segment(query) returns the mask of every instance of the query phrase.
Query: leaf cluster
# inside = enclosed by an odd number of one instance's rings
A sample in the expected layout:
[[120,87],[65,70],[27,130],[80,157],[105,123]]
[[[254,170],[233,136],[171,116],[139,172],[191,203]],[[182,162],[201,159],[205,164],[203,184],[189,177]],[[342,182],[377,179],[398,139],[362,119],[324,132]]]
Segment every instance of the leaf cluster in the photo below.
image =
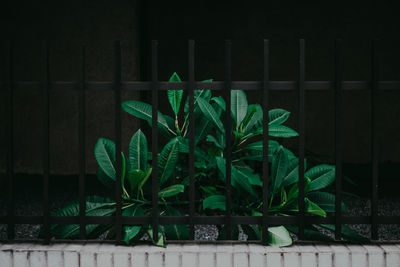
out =
[[[298,136],[297,132],[285,124],[290,116],[290,112],[283,109],[272,109],[268,111],[268,133],[270,138],[268,145],[268,162],[270,169],[267,199],[263,199],[262,189],[263,185],[262,178],[263,144],[260,139],[263,133],[263,110],[259,104],[249,104],[245,92],[241,90],[231,90],[231,106],[227,107],[223,97],[212,95],[212,90],[194,90],[195,162],[196,213],[208,215],[222,215],[226,210],[225,186],[226,172],[225,148],[230,145],[232,153],[231,157],[232,215],[262,216],[262,205],[268,205],[269,215],[284,216],[293,215],[299,212],[299,160],[297,156],[281,144],[279,140]],[[158,112],[157,126],[152,126],[152,105],[137,100],[122,102],[122,109],[135,117],[145,120],[153,127],[158,127],[159,133],[168,140],[158,153],[157,165],[159,190],[158,201],[160,208],[160,215],[179,216],[187,214],[189,175],[188,167],[189,145],[188,131],[189,127],[189,101],[187,96],[185,101],[183,90],[168,90],[167,95],[173,117]],[[131,137],[127,158],[121,151],[121,185],[123,194],[122,212],[124,216],[148,216],[152,214],[150,178],[152,174],[152,157],[145,134],[139,129]],[[308,167],[305,159],[305,183],[304,194],[305,210],[309,215],[325,217],[330,213],[335,211],[335,196],[326,189],[335,181],[335,166],[325,164]],[[123,227],[123,239],[127,244],[139,240],[146,232],[154,244],[163,246],[166,239],[182,240],[190,238],[187,225],[165,225],[159,232],[159,236],[154,238],[150,225],[132,225]],[[115,189],[116,173],[115,165],[116,159],[115,144],[110,140],[101,137],[94,147],[94,155],[99,166],[97,176],[102,183],[111,190]],[[294,226],[280,226],[263,229],[258,225],[241,225],[243,230],[250,240],[261,240],[262,231],[267,231],[270,245],[284,246],[292,244],[292,239],[289,233],[298,234],[298,229]],[[97,196],[91,196],[86,199],[86,216],[109,216],[115,213],[115,201]],[[79,225],[53,225],[51,229],[52,236],[56,238],[77,238],[79,233]],[[330,238],[318,230],[321,227],[334,232],[334,225],[310,225],[305,228],[305,237],[314,240],[329,240]],[[86,235],[95,237],[106,232],[109,239],[116,234],[112,225],[86,225]],[[75,201],[55,213],[60,216],[74,216],[79,214],[79,202]],[[349,228],[342,226],[342,234],[347,240],[366,241]],[[233,235],[227,238],[224,226],[219,226],[219,239],[238,239],[238,226],[233,226]],[[223,122],[226,112],[230,113],[232,121],[232,129],[226,129]],[[179,76],[175,73],[170,77],[170,82],[181,82]],[[231,143],[226,143],[226,134],[231,134]],[[206,79],[205,84],[213,81]],[[343,211],[346,206],[341,202]]]

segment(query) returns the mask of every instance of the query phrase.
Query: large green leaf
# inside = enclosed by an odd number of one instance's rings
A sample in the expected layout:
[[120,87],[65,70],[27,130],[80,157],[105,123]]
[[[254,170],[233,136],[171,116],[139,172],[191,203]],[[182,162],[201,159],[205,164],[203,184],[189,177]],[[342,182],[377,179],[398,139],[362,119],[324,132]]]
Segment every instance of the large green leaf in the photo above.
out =
[[236,170],[244,177],[246,177],[248,181],[251,185],[262,186],[263,183],[262,182],[259,175],[253,171],[250,167],[244,164],[239,164],[241,165],[235,165]]
[[184,185],[180,184],[177,184],[170,186],[159,191],[158,195],[160,198],[164,198],[173,196],[178,194],[182,192],[184,192]]
[[[288,195],[288,199],[291,200],[297,199],[299,194],[299,182],[296,182],[291,188],[289,191]],[[304,195],[306,195],[309,191],[309,189],[311,181],[308,177],[304,177]]]
[[248,108],[247,113],[245,118],[242,123],[243,130],[242,128],[242,130],[245,135],[248,135],[252,131],[254,127],[256,127],[262,123],[263,116],[263,112],[261,106],[258,104],[252,104],[248,106]]
[[[182,98],[183,92],[183,90],[168,90],[167,93],[168,99],[172,109],[176,117],[178,114]],[[171,77],[170,76],[169,82],[181,82],[181,80],[175,71]]]
[[[97,142],[95,146],[94,152],[95,158],[99,165],[99,170],[98,168],[97,176],[100,182],[101,182],[106,186],[110,188],[114,187],[115,182],[116,178],[115,179],[116,174],[115,167],[115,144],[110,140],[104,138],[100,138]],[[123,153],[121,151],[121,175],[122,187],[125,177],[125,169],[126,171],[125,162],[125,158]]]
[[280,146],[275,152],[273,158],[272,157],[271,170],[271,192],[274,194],[280,192],[281,187],[286,176],[288,170],[289,162],[286,152],[282,146]]
[[[299,161],[297,157],[290,157],[288,154],[289,162],[288,169],[286,177],[285,177],[282,185],[286,187],[298,181],[299,177]],[[304,160],[304,169],[306,169],[306,160]],[[285,150],[288,151],[290,150]]]
[[214,97],[210,100],[213,100],[224,112],[226,109],[226,104],[224,99],[220,96],[218,97]]
[[[307,194],[307,196],[310,200],[314,202],[326,212],[335,212],[335,195],[330,193],[324,192],[320,192],[316,191],[318,192],[311,192]],[[341,205],[341,209],[343,212],[346,208],[344,203],[342,201]]]
[[[189,239],[189,231],[187,226],[185,225],[171,225],[169,224],[164,226],[165,234],[167,239],[170,240],[185,240]],[[168,206],[166,210],[166,215],[169,216],[182,216],[180,212],[176,209],[171,206]]]
[[247,102],[247,98],[245,92],[242,90],[232,90],[231,93],[231,110],[234,122],[235,122],[236,130],[238,131],[241,124],[247,113],[248,104]]
[[213,195],[206,197],[203,201],[203,209],[208,209],[206,208],[213,209],[218,209],[224,211],[226,210],[226,197],[223,195]]
[[138,190],[138,186],[141,182],[146,176],[146,172],[145,172],[141,170],[132,170],[128,172],[127,177],[128,182],[130,186],[130,190],[133,192],[136,190]]
[[108,139],[102,138],[100,138],[97,142],[95,146],[94,151],[95,158],[101,169],[106,175],[115,181],[115,177],[116,173],[114,165],[115,165],[115,143],[112,141]]
[[129,147],[128,162],[128,169],[131,170],[140,170],[144,171],[147,169],[148,161],[147,155],[148,153],[148,147],[147,140],[145,136],[141,130],[139,129],[132,137],[130,141]]
[[326,217],[326,212],[320,207],[315,203],[310,200],[306,197],[304,199],[305,204],[305,208],[306,212],[311,214],[323,217]]
[[[196,144],[204,138],[215,126],[215,124],[206,117],[205,116],[201,116],[197,122],[196,120],[195,129],[195,142]],[[222,109],[215,103],[214,102],[211,106],[213,107],[217,114],[218,118],[219,118],[222,112]],[[218,136],[220,132],[218,130],[217,135]]]
[[147,233],[150,238],[150,239],[154,245],[162,247],[165,247],[164,236],[162,230],[160,226],[158,228],[158,237],[154,239],[153,230],[151,226],[147,229]]
[[290,112],[283,109],[273,109],[269,111],[269,125],[279,125],[286,121],[289,117],[290,116]]
[[[136,225],[134,226],[124,226],[123,229],[123,239],[126,244],[130,244],[129,243],[134,237],[138,235],[142,227],[141,225]],[[124,216],[144,216],[144,212],[140,205],[136,205],[128,208],[123,211],[122,214]]]
[[160,181],[160,185],[163,185],[168,179],[171,176],[175,169],[175,167],[178,161],[179,147],[179,142],[178,138],[174,138],[169,142],[165,145],[159,156],[158,160],[158,164]]
[[[239,171],[232,165],[231,166],[231,183],[234,188],[244,190],[251,195],[257,197],[257,193],[255,191],[253,187],[250,183],[247,176],[243,173]],[[223,175],[223,177],[221,177],[225,182],[226,173],[226,169],[225,165],[226,163],[225,158],[219,157],[214,158],[216,159],[217,166],[220,171]]]
[[219,117],[219,116],[215,110],[207,101],[202,98],[198,98],[198,102],[200,109],[205,117],[213,123],[220,131],[224,133],[225,131],[224,127]]
[[269,227],[268,230],[268,244],[272,246],[280,246],[278,247],[285,246],[289,246],[292,244],[292,240],[289,233],[285,227],[283,226],[279,226],[275,227]]
[[[201,112],[198,106],[198,98],[200,97],[207,101],[208,102],[210,101],[212,93],[211,94],[211,90],[206,90],[200,89],[202,90],[194,90],[194,114],[196,119],[200,114]],[[189,119],[188,118],[189,108],[188,96],[186,99],[184,110],[185,116],[185,120]],[[208,79],[210,80],[205,80],[202,82],[208,83],[212,82],[212,79]]]
[[[250,143],[245,146],[244,149],[250,150],[263,151],[263,141],[258,141],[256,142]],[[268,145],[268,152],[269,154],[273,154],[279,146],[279,144],[277,141],[273,140],[269,140]]]
[[269,125],[269,135],[275,137],[284,138],[288,138],[298,136],[298,133],[294,130],[286,126],[282,125]]
[[[109,216],[115,212],[115,208],[112,206],[116,205],[108,199],[100,197],[95,196],[91,196],[86,198],[86,207],[85,214],[88,216]],[[71,239],[79,237],[79,230],[80,226],[77,224],[56,224],[51,226],[51,236],[61,239]],[[71,203],[65,207],[57,211],[52,215],[56,216],[79,216],[79,202],[76,200]],[[86,234],[89,235],[98,227],[98,225],[92,224],[87,224],[85,230],[86,228]]]
[[331,165],[323,164],[314,167],[308,170],[304,175],[311,179],[310,189],[308,190],[313,191],[318,190],[326,187],[333,183],[335,179],[335,167]]
[[[134,100],[130,101],[127,101],[122,103],[122,108],[128,113],[134,116],[145,120],[151,125],[152,125],[152,106],[146,103],[139,101]],[[157,120],[158,126],[162,132],[163,133],[173,133],[173,132],[170,128],[168,123],[164,116],[161,112],[158,112]]]

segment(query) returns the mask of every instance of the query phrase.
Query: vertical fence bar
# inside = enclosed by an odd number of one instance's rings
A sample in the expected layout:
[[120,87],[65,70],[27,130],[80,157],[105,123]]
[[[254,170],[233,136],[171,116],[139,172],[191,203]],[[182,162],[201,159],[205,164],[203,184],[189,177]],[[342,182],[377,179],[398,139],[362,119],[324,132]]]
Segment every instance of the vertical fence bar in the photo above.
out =
[[300,38],[299,47],[299,80],[298,84],[299,96],[299,196],[298,200],[299,212],[301,219],[299,225],[299,238],[302,239],[304,235],[304,218],[305,214],[304,191],[304,187],[305,183],[304,178],[304,168],[305,146],[305,93],[304,89],[305,75],[305,40]]
[[85,97],[86,77],[85,54],[86,50],[85,46],[82,46],[81,53],[81,80],[79,94],[79,141],[78,139],[79,147],[79,157],[78,155],[79,163],[79,208],[80,230],[80,239],[85,239],[86,237],[85,211],[86,207],[85,196],[85,180],[86,160],[85,149],[86,145],[85,140]]
[[189,45],[188,54],[188,74],[189,80],[188,85],[189,107],[189,183],[189,206],[190,228],[190,237],[194,240],[194,224],[193,219],[195,215],[195,182],[194,153],[194,147],[195,143],[194,138],[195,129],[194,110],[194,90],[195,72],[194,67],[195,53],[195,44],[194,40],[189,40],[188,45]]
[[341,195],[342,181],[342,129],[341,122],[342,118],[341,113],[342,100],[341,83],[342,78],[341,77],[341,45],[342,41],[338,38],[335,42],[334,60],[335,70],[334,74],[335,84],[335,166],[336,164],[335,171],[335,232],[335,239],[340,241],[341,237],[342,221],[341,219],[342,215],[341,211],[342,193]]
[[269,132],[268,130],[269,118],[268,104],[269,100],[269,46],[269,40],[264,40],[264,56],[263,93],[263,206],[262,237],[262,241],[263,245],[267,245],[268,237],[267,225],[268,207],[268,194],[269,172],[268,154]]
[[13,134],[14,128],[14,85],[13,62],[13,47],[11,41],[6,44],[6,72],[7,70],[6,76],[7,82],[8,100],[6,101],[7,109],[7,117],[6,115],[7,123],[7,148],[7,166],[8,188],[8,206],[7,215],[8,219],[7,232],[7,238],[12,241],[15,237],[14,210],[14,132]]
[[377,90],[378,80],[378,64],[377,45],[377,41],[373,40],[371,43],[371,79],[372,77],[371,86],[371,146],[372,168],[372,181],[373,185],[372,189],[371,222],[371,240],[378,240],[378,196],[378,184],[379,164],[378,149],[377,127],[376,123],[378,119],[377,108],[378,94]]
[[159,217],[158,196],[158,126],[157,128],[158,115],[157,111],[158,105],[158,51],[158,40],[152,40],[152,199],[153,221],[153,226],[152,224],[153,232],[153,237],[157,242],[158,236],[158,221]]
[[116,145],[115,153],[116,161],[116,186],[115,190],[116,196],[116,203],[115,226],[116,239],[115,237],[116,244],[117,243],[121,242],[122,238],[122,191],[121,182],[122,178],[121,167],[122,166],[121,161],[122,161],[121,154],[121,48],[120,41],[115,41],[115,75],[114,79],[115,93],[115,123]]
[[226,236],[229,241],[232,238],[231,233],[231,127],[231,114],[230,110],[231,104],[231,83],[232,79],[231,74],[231,56],[232,44],[231,40],[225,40],[225,84],[226,108],[225,116],[226,144],[225,150],[226,166],[226,226]]
[[48,244],[50,241],[50,228],[49,219],[50,215],[49,202],[49,152],[50,140],[49,131],[50,124],[49,119],[49,59],[48,42],[44,40],[42,44],[43,68],[42,84],[43,112],[43,130],[42,153],[43,177],[43,216],[44,238],[44,243]]

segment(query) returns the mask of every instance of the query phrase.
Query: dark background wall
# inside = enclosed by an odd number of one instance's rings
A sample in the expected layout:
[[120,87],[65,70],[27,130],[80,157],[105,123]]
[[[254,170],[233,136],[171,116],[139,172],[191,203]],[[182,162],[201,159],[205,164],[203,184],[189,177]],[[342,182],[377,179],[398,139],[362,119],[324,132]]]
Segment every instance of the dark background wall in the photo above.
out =
[[[400,25],[394,1],[354,1],[343,3],[336,1],[324,2],[311,0],[303,1],[211,1],[143,1],[143,9],[137,0],[109,1],[73,1],[39,2],[22,1],[9,3],[2,11],[0,27],[3,39],[13,39],[15,44],[15,75],[17,80],[41,80],[40,39],[50,39],[50,75],[52,80],[75,80],[79,79],[80,45],[86,43],[88,80],[111,81],[113,76],[113,40],[122,40],[123,66],[123,80],[137,80],[146,76],[140,69],[146,70],[146,65],[140,66],[140,57],[147,58],[149,39],[160,39],[160,79],[165,80],[175,71],[187,79],[187,38],[196,39],[196,78],[200,80],[208,78],[223,80],[223,40],[229,38],[233,40],[233,76],[235,80],[262,80],[262,40],[268,37],[271,41],[271,80],[296,80],[298,71],[298,38],[306,38],[306,80],[333,80],[333,40],[338,37],[343,38],[343,78],[347,80],[368,80],[370,72],[370,38],[382,38],[380,64],[380,80],[400,80],[400,68],[397,63],[400,59],[398,27]],[[78,132],[78,92],[58,91],[51,94],[51,170],[57,174],[77,174]],[[18,88],[15,93],[15,172],[36,173],[41,171],[41,102],[40,89]],[[351,163],[364,163],[369,161],[370,123],[370,92],[350,91],[344,93],[344,161]],[[333,92],[306,91],[306,144],[309,151],[332,158],[334,135]],[[94,92],[87,94],[87,141],[86,152],[89,172],[93,173],[97,169],[93,157],[93,147],[99,137],[114,138],[113,111],[113,92]],[[400,130],[400,94],[396,92],[382,92],[379,99],[380,111],[379,129],[381,141],[381,161],[399,162],[400,135],[394,134]],[[271,92],[271,106],[292,110],[291,126],[297,129],[297,93],[293,92]],[[124,114],[123,121],[123,148],[126,149],[130,137],[140,124],[132,118]],[[5,159],[5,131],[0,131],[0,163],[3,170]],[[146,94],[125,93],[123,99],[146,98]],[[259,102],[260,93],[249,93],[249,103]],[[168,113],[166,101],[160,101],[162,111]],[[2,111],[0,122],[3,126],[6,114]],[[291,140],[285,144],[294,147],[297,140]],[[2,104],[4,108],[5,95],[3,90],[1,94]]]
[[[370,40],[377,38],[381,39],[379,55],[380,80],[400,80],[400,67],[398,63],[400,58],[398,29],[400,18],[395,14],[396,6],[394,1],[324,1],[304,0],[297,1],[206,1],[170,3],[160,1],[159,5],[151,8],[158,20],[150,31],[152,38],[160,40],[160,60],[161,78],[165,80],[175,71],[187,79],[187,38],[197,39],[196,64],[196,78],[200,80],[210,78],[224,80],[224,39],[233,39],[233,76],[235,80],[261,80],[263,71],[263,38],[270,38],[271,72],[271,80],[298,80],[298,38],[306,38],[306,80],[333,80],[334,62],[333,54],[335,38],[343,38],[342,60],[343,64],[343,80],[370,80]],[[344,131],[344,160],[348,163],[365,163],[370,161],[370,93],[366,91],[347,91],[343,93]],[[328,157],[328,160],[333,160],[334,136],[334,125],[333,92],[325,91],[306,91],[306,147],[310,152]],[[395,161],[399,163],[400,136],[396,134],[400,127],[400,93],[396,91],[381,92],[378,100],[379,106],[380,157],[383,162]],[[283,107],[293,112],[289,124],[297,129],[297,92],[271,92],[271,107]],[[260,93],[248,93],[250,103],[260,102]],[[296,149],[296,139],[284,143]]]
[[[81,45],[86,44],[87,80],[92,81],[111,81],[113,77],[114,58],[113,51],[114,40],[122,40],[122,80],[138,80],[139,68],[137,5],[136,1],[76,1],[72,1],[51,1],[45,2],[11,1],[6,8],[2,8],[1,25],[2,38],[13,40],[15,46],[14,50],[15,66],[14,71],[16,81],[41,80],[41,40],[45,39],[49,40],[50,68],[50,80],[77,81],[80,76]],[[51,127],[50,136],[51,155],[50,162],[52,173],[59,174],[72,174],[78,172],[78,91],[58,91],[50,93],[50,123]],[[40,89],[17,88],[15,92],[15,172],[26,173],[37,173],[41,171],[42,114]],[[98,168],[93,156],[93,147],[99,137],[114,139],[114,92],[93,91],[86,94],[86,147],[87,171],[93,174]],[[123,141],[126,148],[130,137],[137,127],[136,121],[123,114]],[[4,170],[6,149],[5,128],[0,133],[1,166]],[[130,92],[123,95],[123,99],[137,99],[139,94]],[[2,89],[1,106],[5,108],[6,94]],[[2,108],[0,125],[4,125],[6,113]],[[4,57],[2,53],[2,64]]]

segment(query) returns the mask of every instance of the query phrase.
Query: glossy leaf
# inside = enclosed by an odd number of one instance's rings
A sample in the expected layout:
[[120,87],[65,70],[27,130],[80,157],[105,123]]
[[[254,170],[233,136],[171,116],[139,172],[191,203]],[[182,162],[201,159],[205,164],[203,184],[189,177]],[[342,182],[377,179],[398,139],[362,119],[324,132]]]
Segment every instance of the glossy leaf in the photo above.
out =
[[[232,165],[231,166],[231,185],[237,189],[241,189],[245,191],[251,195],[257,197],[257,195],[252,185],[249,183],[248,178],[245,174],[239,171]],[[218,168],[223,175],[223,180],[225,181],[226,174],[225,159],[220,157],[216,157],[216,160]]]
[[326,187],[333,183],[335,179],[335,167],[331,165],[322,164],[324,165],[319,165],[312,168],[305,173],[305,177],[306,176],[311,179],[310,190],[311,191],[313,191],[321,189]]
[[[330,193],[324,192],[311,192],[307,194],[307,196],[310,200],[314,202],[326,212],[335,212],[335,195]],[[341,209],[343,212],[346,208],[344,203],[342,201],[341,205]]]
[[[127,244],[136,236],[138,235],[142,227],[141,225],[137,225],[133,226],[123,226],[123,241]],[[122,215],[125,216],[144,216],[144,212],[141,206],[137,205],[136,205],[123,210]]]
[[[187,226],[185,225],[171,225],[169,224],[164,226],[165,234],[167,239],[170,240],[185,240],[189,239],[189,231]],[[166,215],[169,216],[182,216],[180,212],[176,209],[171,206],[168,206],[166,210]]]
[[326,213],[323,209],[313,202],[306,197],[304,199],[305,204],[305,208],[306,212],[311,214],[323,217],[326,217]]
[[101,169],[106,175],[115,181],[115,176],[116,174],[114,166],[115,162],[115,144],[113,141],[103,138],[99,138],[95,146],[94,151],[95,158]]
[[[146,103],[139,101],[133,100],[131,101],[127,101],[122,103],[122,108],[128,113],[138,118],[146,120],[150,125],[151,127],[152,123],[152,106]],[[172,131],[169,126],[164,116],[161,112],[158,112],[157,121],[158,122],[158,126],[162,129],[164,133],[171,133]]]
[[218,97],[213,97],[211,100],[215,102],[221,109],[221,110],[225,111],[226,109],[226,104],[224,99],[220,96]]
[[279,125],[283,123],[289,118],[290,114],[290,112],[283,109],[273,109],[269,111],[269,125]]
[[294,130],[286,126],[282,125],[271,125],[267,128],[269,128],[269,135],[275,137],[284,138],[288,138],[298,136],[298,133]]
[[234,122],[236,126],[236,130],[238,131],[239,127],[241,124],[247,113],[247,110],[248,106],[246,94],[241,90],[232,90],[231,93],[231,110]]
[[176,184],[163,189],[158,193],[158,195],[160,198],[164,198],[173,196],[178,194],[182,192],[184,192],[184,186],[180,184]]
[[138,188],[138,186],[141,182],[146,176],[146,172],[145,172],[141,170],[132,170],[128,172],[127,177],[128,182],[130,186],[130,190],[133,192],[137,190]]
[[[177,116],[179,111],[183,93],[183,90],[168,90],[167,93],[168,99],[175,116]],[[170,76],[169,82],[181,82],[181,80],[175,71],[171,77]]]
[[226,199],[224,195],[214,195],[206,197],[203,201],[203,209],[218,209],[224,211],[226,210]]
[[[198,98],[200,97],[209,102],[212,94],[210,90],[198,89],[200,90],[194,90],[194,114],[196,119],[200,114],[201,112],[198,106]],[[188,118],[189,108],[188,96],[186,99],[184,110],[185,116],[185,120],[189,119]],[[204,80],[203,82],[207,83],[211,83],[212,81],[212,79],[208,79],[210,80]]]
[[288,157],[284,150],[282,146],[280,146],[275,152],[273,158],[272,157],[271,170],[271,190],[273,194],[280,192],[281,187],[286,176],[289,164]]
[[292,239],[289,233],[285,227],[283,226],[279,226],[275,227],[269,227],[268,230],[268,244],[271,246],[280,246],[278,247],[286,246],[290,246],[292,243]]
[[219,117],[219,116],[215,110],[208,102],[201,98],[198,98],[198,102],[200,109],[205,117],[213,123],[220,131],[224,133],[225,131],[224,127]]
[[162,247],[165,247],[164,236],[161,228],[159,225],[158,230],[158,237],[156,238],[154,238],[153,234],[153,230],[150,226],[147,230],[147,233],[149,237],[153,244],[154,245]]
[[179,146],[179,139],[175,138],[165,145],[159,156],[158,160],[158,164],[160,181],[160,185],[163,185],[173,173],[178,160]]
[[147,140],[145,136],[141,130],[139,129],[132,137],[130,141],[129,147],[128,162],[128,169],[131,170],[140,170],[145,171],[147,168],[148,164],[148,160],[147,156],[148,152],[148,145]]
[[242,132],[246,135],[252,132],[253,128],[258,126],[262,124],[263,114],[261,106],[258,104],[253,104],[248,106],[248,108],[246,116],[242,123],[242,128],[243,126]]

